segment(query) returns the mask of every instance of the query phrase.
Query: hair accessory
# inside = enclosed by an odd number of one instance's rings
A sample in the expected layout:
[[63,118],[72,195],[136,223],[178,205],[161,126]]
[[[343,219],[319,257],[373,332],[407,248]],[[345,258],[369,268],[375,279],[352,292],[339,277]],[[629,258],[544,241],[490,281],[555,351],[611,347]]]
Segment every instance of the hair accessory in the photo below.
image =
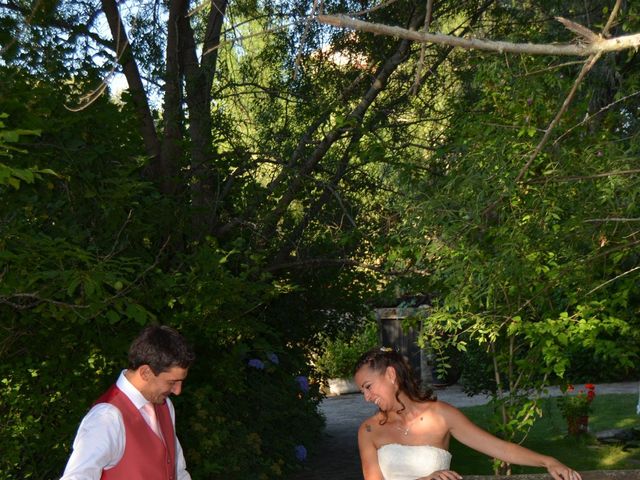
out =
[[381,347],[380,350],[382,352],[392,352],[393,350],[392,348],[388,347]]

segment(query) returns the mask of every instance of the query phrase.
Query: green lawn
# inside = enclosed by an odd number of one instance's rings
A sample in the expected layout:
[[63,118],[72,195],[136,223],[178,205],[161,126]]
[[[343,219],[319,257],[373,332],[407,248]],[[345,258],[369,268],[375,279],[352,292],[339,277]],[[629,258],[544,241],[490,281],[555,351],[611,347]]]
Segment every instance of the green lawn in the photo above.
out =
[[[625,451],[619,446],[605,446],[598,443],[593,437],[573,438],[567,437],[565,421],[560,415],[554,398],[542,400],[543,416],[536,424],[523,444],[528,448],[557,458],[564,463],[579,471],[593,470],[640,469],[640,448],[635,448]],[[597,396],[593,403],[593,412],[590,417],[589,424],[590,433],[614,428],[640,427],[640,416],[635,413],[638,396],[634,394],[610,394]],[[450,449],[453,456],[451,468],[461,474],[492,474],[492,461],[487,457],[453,440]],[[485,429],[489,429],[491,413],[490,406],[460,408],[470,419]],[[513,466],[513,473],[540,473],[544,470],[536,468]]]

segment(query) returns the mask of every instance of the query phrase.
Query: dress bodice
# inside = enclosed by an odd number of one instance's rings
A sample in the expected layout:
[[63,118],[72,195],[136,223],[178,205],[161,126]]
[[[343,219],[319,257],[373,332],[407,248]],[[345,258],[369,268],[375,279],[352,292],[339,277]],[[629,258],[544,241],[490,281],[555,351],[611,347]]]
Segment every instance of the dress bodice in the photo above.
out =
[[384,445],[377,450],[378,462],[385,480],[413,480],[428,475],[433,472],[439,470],[446,470],[450,468],[451,455],[448,451],[435,447],[427,445],[404,445],[393,443]]

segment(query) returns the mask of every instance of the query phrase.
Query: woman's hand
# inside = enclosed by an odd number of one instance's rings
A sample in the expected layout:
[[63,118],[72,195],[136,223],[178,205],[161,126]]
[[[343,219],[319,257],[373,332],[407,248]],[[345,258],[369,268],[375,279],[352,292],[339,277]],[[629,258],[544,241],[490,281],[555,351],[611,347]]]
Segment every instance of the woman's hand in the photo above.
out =
[[462,476],[455,471],[447,470],[440,470],[434,472],[427,476],[421,477],[416,480],[461,480]]
[[556,480],[581,480],[582,478],[580,474],[576,471],[557,461],[557,460],[546,467],[551,476]]

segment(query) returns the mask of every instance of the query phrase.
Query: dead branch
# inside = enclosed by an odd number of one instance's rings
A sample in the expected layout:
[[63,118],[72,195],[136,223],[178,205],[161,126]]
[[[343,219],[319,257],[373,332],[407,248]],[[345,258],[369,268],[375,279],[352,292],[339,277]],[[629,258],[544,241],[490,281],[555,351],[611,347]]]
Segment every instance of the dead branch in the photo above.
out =
[[421,43],[432,43],[448,45],[469,50],[479,50],[504,53],[543,55],[577,56],[588,57],[593,55],[629,49],[636,49],[640,47],[640,34],[635,34],[609,38],[605,38],[590,31],[586,27],[582,27],[582,32],[587,31],[593,33],[593,41],[582,43],[561,45],[557,44],[543,44],[519,43],[473,38],[463,38],[452,35],[440,34],[433,34],[421,31],[409,30],[401,27],[370,23],[341,15],[317,15],[317,21],[324,24],[405,39]]
[[586,223],[598,223],[619,222],[623,223],[632,222],[639,222],[640,218],[626,218],[611,217],[607,218],[603,218],[589,219],[583,221]]
[[575,129],[585,124],[599,114],[604,112],[617,104],[625,101],[630,98],[640,94],[640,91],[638,91],[633,93],[612,102],[605,106],[601,108],[596,112],[590,115],[588,115],[580,122],[568,129],[560,136],[554,140],[553,145],[556,145],[561,140],[568,135]]
[[344,266],[348,266],[355,267],[380,273],[387,276],[404,275],[411,273],[423,275],[427,275],[431,273],[430,271],[419,269],[408,268],[404,270],[389,270],[380,265],[362,263],[356,260],[340,258],[335,259],[327,258],[316,258],[314,259],[300,260],[273,265],[264,270],[270,272],[291,269],[326,268],[332,268]]
[[[410,89],[410,94],[417,95],[424,66],[426,46],[425,44],[422,44],[420,50],[420,57],[416,69],[414,83]],[[423,31],[428,32],[430,28],[433,4],[433,0],[427,0],[425,20],[424,19]]]
[[561,23],[569,30],[575,33],[584,40],[589,43],[593,43],[598,41],[599,36],[588,28],[569,20],[562,17],[555,17],[557,21]]
[[612,10],[608,20],[604,28],[603,27],[602,35],[606,37],[608,37],[610,28],[612,27],[614,21],[617,16],[618,12],[621,8],[622,0],[616,0],[616,2],[613,9]]
[[33,308],[43,303],[47,303],[58,306],[69,308],[73,310],[89,308],[89,305],[74,304],[58,301],[52,299],[41,297],[38,292],[31,292],[27,293],[15,293],[4,296],[0,296],[0,304],[8,305],[9,306],[16,310],[25,310]]
[[396,2],[398,0],[386,0],[379,4],[374,6],[373,7],[368,9],[350,13],[351,16],[362,16],[373,12],[380,9],[385,8],[390,5]]
[[631,170],[614,171],[582,176],[577,176],[549,177],[531,179],[524,183],[529,184],[534,184],[554,182],[563,182],[576,181],[591,180],[599,178],[603,178],[612,176],[635,175],[640,173],[640,169],[629,169]]
[[624,272],[617,276],[606,281],[594,288],[586,294],[587,296],[594,292],[619,279],[620,278],[640,269],[640,266],[637,266],[633,268]]
[[593,67],[597,62],[602,54],[598,53],[588,59],[588,60],[583,66],[570,91],[556,115],[545,131],[543,137],[530,155],[528,160],[519,172],[515,180],[516,183],[520,182],[527,171],[537,156],[548,141],[554,128],[555,128],[564,114],[567,110],[576,93],[579,86],[582,82],[586,75]]

